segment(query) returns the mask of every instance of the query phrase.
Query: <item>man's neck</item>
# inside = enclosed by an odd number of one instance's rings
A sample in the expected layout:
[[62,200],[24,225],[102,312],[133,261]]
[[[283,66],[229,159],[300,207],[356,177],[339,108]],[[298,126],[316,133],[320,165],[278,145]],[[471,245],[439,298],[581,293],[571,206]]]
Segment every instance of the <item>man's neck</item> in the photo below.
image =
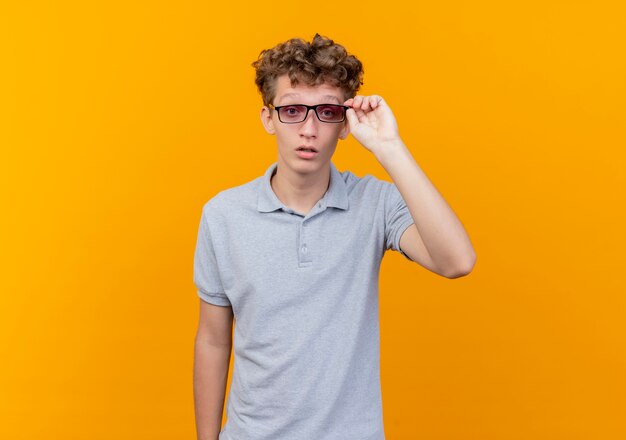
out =
[[296,173],[286,167],[281,167],[279,163],[277,168],[271,178],[270,183],[272,189],[278,198],[283,204],[299,213],[306,215],[324,195],[328,189],[330,184],[330,167],[329,165],[318,173],[305,175]]

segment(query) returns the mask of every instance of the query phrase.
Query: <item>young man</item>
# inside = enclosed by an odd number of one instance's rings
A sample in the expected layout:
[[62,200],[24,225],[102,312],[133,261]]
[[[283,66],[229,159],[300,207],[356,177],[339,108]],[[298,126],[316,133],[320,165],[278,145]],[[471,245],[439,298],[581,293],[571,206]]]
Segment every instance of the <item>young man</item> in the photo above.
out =
[[[361,63],[341,46],[316,34],[311,43],[295,38],[263,52],[255,62],[256,80],[264,102],[260,118],[267,132],[277,137],[278,159],[259,177],[243,185],[221,191],[203,206],[194,263],[194,280],[200,300],[200,319],[195,348],[194,389],[198,440],[384,440],[379,364],[378,285],[379,266],[386,249],[398,251],[407,259],[449,279],[469,274],[477,257],[459,219],[426,177],[399,136],[394,114],[382,97],[356,95],[363,71]],[[337,170],[331,160],[338,141],[350,133],[376,157],[395,183]],[[230,355],[233,317],[235,361],[227,408],[227,424],[220,430]]]

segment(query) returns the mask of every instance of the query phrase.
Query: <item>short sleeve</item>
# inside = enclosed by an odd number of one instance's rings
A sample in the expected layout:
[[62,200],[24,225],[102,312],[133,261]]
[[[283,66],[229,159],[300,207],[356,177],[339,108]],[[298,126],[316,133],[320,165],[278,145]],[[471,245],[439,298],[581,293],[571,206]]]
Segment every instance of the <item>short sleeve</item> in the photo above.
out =
[[210,232],[209,224],[207,218],[207,210],[203,210],[199,227],[194,257],[194,264],[193,277],[194,283],[197,288],[197,293],[200,298],[206,302],[220,306],[232,306],[224,290],[219,274],[218,265]]
[[391,249],[399,252],[410,261],[414,261],[400,249],[400,240],[403,233],[414,221],[405,202],[395,184],[387,182],[384,183],[387,188],[384,198],[385,202],[385,250]]

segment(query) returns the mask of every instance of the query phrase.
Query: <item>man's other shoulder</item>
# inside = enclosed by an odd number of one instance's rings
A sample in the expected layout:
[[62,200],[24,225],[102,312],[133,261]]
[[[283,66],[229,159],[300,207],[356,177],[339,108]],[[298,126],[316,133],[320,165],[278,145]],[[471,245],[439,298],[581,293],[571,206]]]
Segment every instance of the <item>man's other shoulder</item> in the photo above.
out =
[[390,183],[371,174],[364,174],[362,177],[349,170],[340,171],[342,178],[346,184],[349,193],[355,192],[362,194],[366,193],[371,194],[379,194],[385,187],[385,185],[389,185]]
[[250,181],[236,186],[221,190],[207,201],[205,203],[203,207],[203,211],[215,214],[230,212],[239,208],[245,208],[249,206],[256,206],[259,185],[260,185],[263,177],[258,177]]

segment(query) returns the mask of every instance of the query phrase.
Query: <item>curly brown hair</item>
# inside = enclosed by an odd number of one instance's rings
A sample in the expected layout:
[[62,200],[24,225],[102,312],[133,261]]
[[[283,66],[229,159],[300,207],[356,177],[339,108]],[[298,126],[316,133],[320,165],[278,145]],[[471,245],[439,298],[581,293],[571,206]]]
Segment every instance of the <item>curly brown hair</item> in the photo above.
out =
[[316,33],[311,43],[299,38],[293,38],[277,45],[270,49],[265,49],[261,51],[257,60],[251,64],[256,70],[255,82],[262,96],[264,105],[268,105],[274,100],[276,92],[276,79],[284,74],[288,74],[292,87],[297,85],[301,80],[304,84],[311,86],[327,83],[341,88],[344,93],[344,100],[354,97],[363,83],[362,78],[364,72],[362,64],[355,56],[348,54],[345,48],[329,39]]

